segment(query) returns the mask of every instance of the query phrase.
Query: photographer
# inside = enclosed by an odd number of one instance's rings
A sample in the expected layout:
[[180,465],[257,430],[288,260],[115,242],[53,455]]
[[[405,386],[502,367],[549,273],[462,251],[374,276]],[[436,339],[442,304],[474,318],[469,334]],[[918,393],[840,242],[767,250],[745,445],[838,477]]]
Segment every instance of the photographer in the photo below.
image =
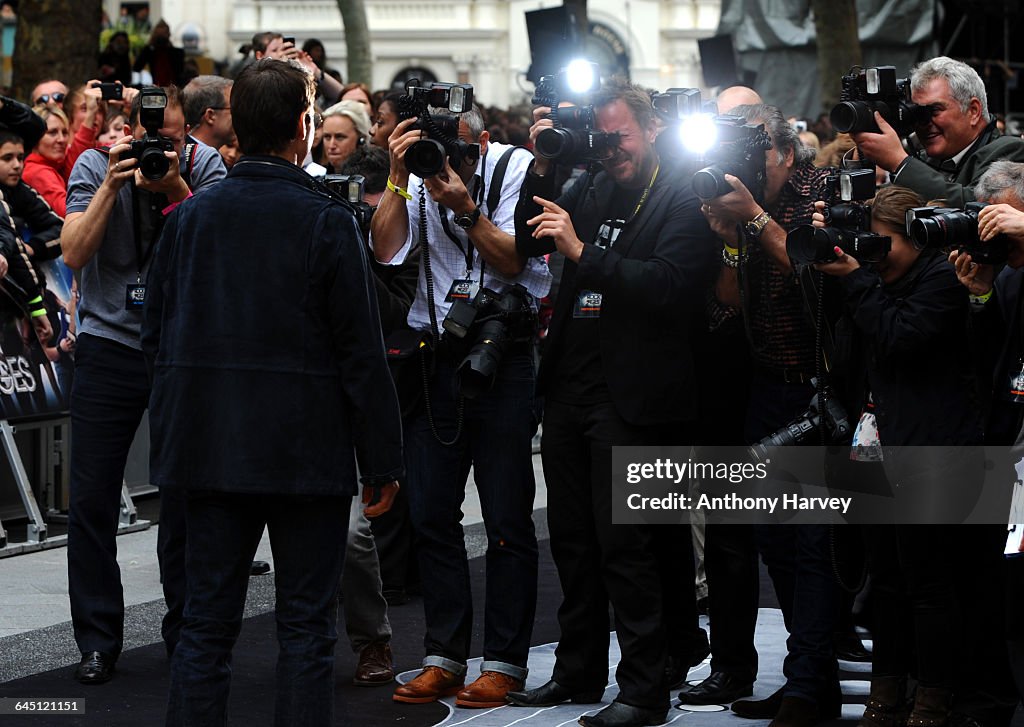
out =
[[[661,724],[670,705],[666,675],[670,656],[685,660],[699,644],[683,642],[704,637],[697,627],[690,531],[612,523],[611,459],[613,446],[678,444],[693,436],[697,394],[689,329],[698,313],[702,293],[712,281],[715,265],[713,247],[683,165],[660,159],[655,147],[657,124],[650,97],[636,86],[615,80],[598,91],[593,101],[594,129],[611,148],[599,171],[584,173],[566,193],[557,195],[553,163],[538,152],[525,184],[516,215],[517,246],[522,255],[537,256],[557,250],[567,257],[538,382],[546,401],[542,453],[547,487],[552,550],[563,587],[563,602],[559,609],[560,637],[552,679],[536,689],[510,695],[512,704],[532,707],[600,701],[607,678],[609,600],[614,607],[621,658],[616,674],[620,696],[594,716],[582,716],[579,723],[596,727]],[[535,108],[531,140],[551,130],[550,107]],[[662,576],[669,562],[684,595],[677,603],[667,595]]]
[[931,120],[926,126],[918,128],[916,135],[923,148],[922,157],[908,155],[896,131],[877,112],[874,117],[881,133],[859,132],[851,134],[862,154],[892,174],[893,183],[913,190],[926,199],[942,199],[954,207],[975,199],[973,188],[990,164],[998,160],[1024,161],[1024,140],[998,135],[988,109],[984,83],[975,70],[964,63],[942,56],[921,63],[911,70],[911,96],[914,103],[931,107]]
[[[871,232],[891,238],[891,251],[871,268],[836,247],[836,262],[817,264],[816,268],[842,280],[846,311],[853,329],[853,359],[844,364],[855,387],[852,410],[861,414],[854,447],[885,447],[885,472],[900,472],[901,498],[912,498],[917,513],[928,512],[930,499],[946,496],[936,489],[935,473],[913,461],[915,454],[894,449],[912,445],[943,445],[951,447],[948,461],[937,463],[946,478],[970,457],[958,446],[981,444],[982,436],[971,349],[965,345],[969,312],[967,296],[940,250],[909,240],[905,232],[907,212],[925,202],[909,189],[893,186],[881,190],[871,204]],[[864,526],[872,588],[873,647],[871,692],[861,725],[886,727],[903,718],[908,673],[918,680],[910,722],[921,725],[943,725],[949,720],[953,691],[962,685],[956,666],[966,653],[965,618],[958,603],[957,584],[967,576],[956,569],[957,550],[975,548],[981,529],[895,523]],[[963,488],[970,488],[970,470],[966,467],[956,483]],[[908,643],[904,614],[909,611],[911,639]],[[817,214],[815,225],[824,225],[824,218]],[[855,463],[853,469],[875,466]]]
[[[710,316],[713,328],[742,315],[754,361],[744,435],[748,443],[758,442],[804,413],[816,392],[811,380],[816,371],[815,332],[804,306],[800,275],[792,268],[786,248],[787,231],[812,219],[814,201],[828,198],[830,170],[813,167],[814,152],[803,145],[778,108],[767,105],[738,106],[730,112],[755,126],[763,123],[773,146],[767,154],[763,200],[757,200],[739,177],[724,176],[732,191],[704,202],[703,210],[713,231],[721,237],[722,265]],[[743,718],[776,719],[778,725],[807,725],[839,714],[841,698],[832,643],[838,595],[829,554],[829,534],[827,526],[755,526],[754,539],[771,576],[790,635],[785,665],[786,685],[767,699],[735,702],[732,709]],[[703,683],[680,691],[681,702],[695,704],[721,703],[750,693],[757,666],[752,636],[756,620],[756,600],[748,599],[731,616],[728,643],[731,672],[714,672]],[[718,660],[717,635],[712,631],[712,660]]]
[[[537,548],[532,519],[535,486],[532,459],[534,372],[532,341],[507,342],[490,388],[471,398],[457,392],[456,370],[464,371],[468,352],[481,336],[483,326],[472,325],[462,338],[440,330],[456,299],[469,306],[479,301],[472,291],[489,289],[508,303],[524,295],[541,298],[550,288],[550,276],[542,260],[525,260],[517,252],[513,235],[515,205],[530,155],[490,141],[478,110],[455,115],[421,105],[391,133],[389,187],[372,219],[371,242],[377,260],[393,265],[401,264],[417,245],[422,255],[418,286],[406,323],[436,345],[422,405],[406,424],[408,494],[423,582],[439,586],[424,590],[426,656],[422,674],[395,690],[394,701],[416,704],[456,694],[456,704],[467,708],[504,706],[506,693],[523,687],[536,602]],[[477,484],[488,536],[484,653],[481,677],[463,690],[472,629],[472,602],[460,511],[470,464]],[[444,132],[442,169],[425,180],[409,172],[410,150],[423,150],[424,134],[416,124],[429,122],[434,129],[457,127],[457,134]],[[505,322],[504,328],[530,329],[536,323],[531,312]],[[499,184],[496,170],[503,160],[504,173]],[[410,85],[410,94],[422,93],[424,88]],[[407,94],[401,104],[419,103]]]
[[[225,170],[217,152],[204,144],[185,144],[185,122],[178,89],[147,87],[135,98],[130,116],[135,138],[123,137],[107,151],[90,149],[80,156],[69,181],[68,213],[60,240],[66,265],[81,273],[81,328],[76,351],[76,373],[70,401],[72,427],[68,546],[69,592],[76,640],[83,656],[75,677],[88,685],[109,680],[123,643],[123,602],[115,539],[122,481],[129,448],[148,402],[150,386],[139,340],[145,275],[166,215],[187,198],[223,178]],[[180,502],[162,493],[158,551],[168,612],[161,632],[169,653],[176,645],[184,599],[184,527]],[[154,174],[166,164],[166,173],[154,179],[143,176],[138,158],[127,156],[147,144],[147,161]],[[179,170],[179,159],[187,155],[190,163],[182,165],[187,181]]]

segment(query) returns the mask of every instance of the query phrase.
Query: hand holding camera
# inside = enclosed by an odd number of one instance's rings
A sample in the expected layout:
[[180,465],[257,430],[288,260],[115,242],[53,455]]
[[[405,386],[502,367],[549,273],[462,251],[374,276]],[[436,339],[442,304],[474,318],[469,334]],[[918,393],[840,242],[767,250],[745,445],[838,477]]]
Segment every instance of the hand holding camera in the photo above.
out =
[[888,171],[894,171],[901,163],[908,156],[896,131],[879,112],[875,110],[874,118],[879,130],[878,132],[865,131],[859,132],[851,132],[851,136],[857,145],[863,156],[873,161],[879,166]]
[[475,206],[473,200],[461,178],[452,168],[448,160],[446,159],[442,171],[424,180],[424,186],[434,202],[442,205],[458,214],[471,212]]
[[991,265],[975,263],[969,253],[955,249],[950,252],[948,259],[954,266],[959,282],[966,287],[971,295],[982,296],[986,294],[992,289],[995,276],[995,267]]
[[417,118],[413,117],[399,122],[390,136],[388,141],[390,158],[391,174],[391,180],[395,185],[403,188],[407,186],[410,174],[405,164],[405,153],[412,145],[422,139],[423,133],[417,126]]
[[530,219],[527,224],[536,228],[532,234],[534,238],[548,237],[553,238],[557,249],[571,261],[578,262],[581,256],[584,245],[578,238],[569,214],[553,202],[534,195],[533,201],[541,206],[543,211],[538,215]]
[[127,136],[121,138],[110,147],[108,154],[108,160],[107,175],[104,183],[110,185],[115,191],[120,189],[127,181],[134,178],[137,167],[137,159],[127,157],[122,160],[122,155],[131,150],[133,137]]
[[552,165],[552,162],[538,153],[536,149],[536,143],[538,135],[546,129],[550,129],[554,128],[554,123],[550,117],[551,108],[547,106],[538,106],[533,109],[533,118],[534,122],[530,129],[529,134],[530,145],[534,150],[534,155],[535,161],[532,169],[534,173],[542,176],[548,173]]
[[854,256],[846,254],[840,246],[836,245],[833,250],[835,257],[835,261],[824,263],[814,263],[814,269],[835,277],[844,277],[855,270],[860,268],[860,264]]
[[981,241],[988,241],[1001,234],[1024,241],[1024,213],[1007,204],[991,204],[981,209],[978,215],[978,236]]
[[725,182],[732,188],[731,192],[707,200],[706,206],[711,217],[733,224],[742,224],[757,217],[763,210],[740,179],[728,173],[724,175]]

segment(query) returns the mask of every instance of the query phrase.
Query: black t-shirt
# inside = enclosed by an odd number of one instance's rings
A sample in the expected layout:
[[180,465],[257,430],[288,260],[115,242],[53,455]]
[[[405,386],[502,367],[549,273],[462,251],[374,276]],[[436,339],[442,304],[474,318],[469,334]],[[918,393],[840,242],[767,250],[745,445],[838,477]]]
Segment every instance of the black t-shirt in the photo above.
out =
[[[551,385],[547,387],[549,399],[566,403],[589,405],[609,401],[610,397],[601,360],[599,340],[599,316],[581,317],[586,314],[584,309],[593,301],[592,292],[577,283],[571,292],[572,297],[571,310],[565,325],[558,364],[554,369]],[[605,221],[629,220],[642,194],[642,189],[630,190],[616,189],[605,215]],[[598,239],[584,242],[606,246]],[[561,290],[560,295],[570,295],[570,290]],[[603,227],[599,225],[599,238]]]

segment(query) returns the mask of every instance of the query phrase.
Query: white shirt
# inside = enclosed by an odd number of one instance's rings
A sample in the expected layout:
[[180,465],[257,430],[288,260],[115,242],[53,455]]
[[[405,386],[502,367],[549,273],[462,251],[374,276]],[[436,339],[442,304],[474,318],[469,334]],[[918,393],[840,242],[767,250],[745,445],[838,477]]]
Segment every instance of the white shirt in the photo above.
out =
[[[466,252],[469,248],[469,234],[454,222],[454,213],[447,209],[448,229],[461,245],[461,249],[450,239],[441,222],[437,204],[424,189],[426,197],[426,221],[435,308],[439,329],[451,306],[445,299],[454,281],[467,278]],[[502,181],[502,188],[496,208],[492,215],[486,202],[495,165],[509,146],[493,142],[488,144],[487,153],[478,164],[477,173],[484,164],[484,187],[478,203],[484,216],[489,216],[493,224],[507,234],[515,236],[514,213],[527,169],[533,157],[525,150],[513,153]],[[551,287],[552,277],[543,258],[528,258],[523,270],[516,277],[505,277],[488,265],[483,266],[483,286],[499,293],[519,283],[537,299],[546,295]],[[411,174],[408,189],[413,199],[406,201],[409,222],[405,242],[389,264],[396,265],[403,263],[414,246],[420,243],[419,200],[423,180]],[[430,322],[425,271],[421,260],[416,297],[407,318],[408,325],[415,330],[430,330]],[[471,279],[479,284],[483,259],[474,248]],[[373,248],[374,241],[371,234],[370,243]]]

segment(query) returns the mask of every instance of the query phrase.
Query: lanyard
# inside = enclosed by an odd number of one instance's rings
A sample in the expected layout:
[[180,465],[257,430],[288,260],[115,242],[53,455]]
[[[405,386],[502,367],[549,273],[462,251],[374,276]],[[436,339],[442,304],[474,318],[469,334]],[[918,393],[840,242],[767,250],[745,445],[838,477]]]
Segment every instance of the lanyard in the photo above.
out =
[[660,170],[660,160],[653,173],[650,181],[644,190],[635,208],[629,218],[625,221],[624,226],[629,224],[638,214],[646,202]]
[[[138,281],[142,283],[142,271],[149,259],[155,247],[155,238],[144,252],[142,246],[142,238],[139,207],[140,199],[136,185],[131,182],[132,202],[132,208],[134,243],[138,273]],[[151,222],[151,227],[155,230],[156,226]],[[143,210],[148,214],[150,210]]]
[[[467,275],[470,275],[473,267],[473,259],[474,247],[467,233],[467,244],[466,248],[450,228],[447,216],[447,209],[438,202],[438,212],[443,229],[447,237],[455,244],[466,259],[466,265]],[[474,202],[478,207],[484,198],[485,190],[485,184],[482,176],[485,170],[487,152],[485,151],[482,157],[480,165],[481,175],[474,175],[474,190],[471,196]],[[481,272],[481,283],[482,281],[482,270]]]

